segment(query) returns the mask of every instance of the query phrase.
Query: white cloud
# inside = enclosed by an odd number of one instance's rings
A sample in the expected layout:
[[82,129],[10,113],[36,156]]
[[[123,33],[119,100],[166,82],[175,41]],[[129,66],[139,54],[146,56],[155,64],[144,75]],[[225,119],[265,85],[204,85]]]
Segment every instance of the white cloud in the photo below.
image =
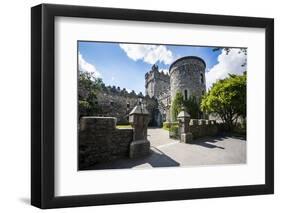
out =
[[78,60],[79,70],[83,72],[88,72],[93,74],[95,78],[96,77],[101,77],[100,71],[99,73],[96,68],[93,64],[88,63],[83,57],[81,53],[79,52]]
[[132,44],[120,44],[121,49],[123,49],[126,53],[128,57],[135,61],[140,60],[142,60],[147,63],[151,64],[155,64],[157,62],[162,62],[167,65],[172,63],[174,59],[173,53],[165,46],[163,45],[152,45]]
[[245,66],[240,66],[246,62],[247,57],[244,53],[240,53],[240,49],[231,49],[228,55],[224,49],[221,54],[218,57],[218,64],[214,65],[210,70],[206,72],[206,86],[208,90],[212,85],[214,83],[219,79],[222,79],[228,76],[228,74],[242,74],[248,68]]

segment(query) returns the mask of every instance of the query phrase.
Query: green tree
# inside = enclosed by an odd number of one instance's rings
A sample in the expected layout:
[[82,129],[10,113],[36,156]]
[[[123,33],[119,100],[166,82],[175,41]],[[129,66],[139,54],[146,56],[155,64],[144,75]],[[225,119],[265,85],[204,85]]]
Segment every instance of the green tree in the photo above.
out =
[[79,117],[88,115],[92,115],[97,112],[98,112],[97,97],[97,92],[101,89],[102,85],[103,84],[102,79],[94,77],[94,75],[93,74],[88,72],[81,71],[79,72],[78,93],[79,113]]
[[183,95],[181,92],[177,92],[174,99],[172,103],[172,120],[175,121],[177,120],[177,117],[180,111],[182,111],[182,108],[183,106],[190,115],[192,119],[198,119],[201,112],[200,107],[200,105],[196,99],[196,97],[195,96],[191,96],[186,100],[185,101]]
[[184,101],[183,94],[181,92],[177,92],[173,100],[172,105],[172,121],[177,121],[177,117],[179,113],[182,109],[183,103],[184,105]]
[[200,104],[198,104],[198,101],[197,101],[195,96],[192,96],[187,99],[189,100],[185,100],[183,104],[184,104],[184,106],[189,114],[190,114],[191,118],[196,119],[198,119],[200,114]]
[[246,118],[246,72],[242,75],[230,75],[226,78],[218,81],[212,85],[211,89],[203,96],[201,103],[201,108],[204,112],[208,113],[212,113],[218,115],[226,125],[230,131],[237,123],[238,118],[241,117],[244,119]]

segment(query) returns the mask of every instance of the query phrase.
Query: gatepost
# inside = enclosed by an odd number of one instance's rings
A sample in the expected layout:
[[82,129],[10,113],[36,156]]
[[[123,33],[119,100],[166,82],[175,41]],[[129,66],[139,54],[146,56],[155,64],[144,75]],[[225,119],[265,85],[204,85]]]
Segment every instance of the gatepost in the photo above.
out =
[[133,140],[130,145],[130,152],[129,154],[130,158],[135,158],[145,156],[149,154],[150,152],[150,143],[147,139],[147,128],[149,120],[149,114],[146,108],[140,103],[138,105],[134,107],[134,109],[130,112],[129,117],[129,121],[132,126],[133,130]]
[[180,142],[184,143],[188,143],[192,141],[193,136],[191,132],[190,131],[189,124],[190,120],[190,116],[186,111],[184,107],[183,107],[181,112],[178,114],[177,118],[179,122],[180,140]]

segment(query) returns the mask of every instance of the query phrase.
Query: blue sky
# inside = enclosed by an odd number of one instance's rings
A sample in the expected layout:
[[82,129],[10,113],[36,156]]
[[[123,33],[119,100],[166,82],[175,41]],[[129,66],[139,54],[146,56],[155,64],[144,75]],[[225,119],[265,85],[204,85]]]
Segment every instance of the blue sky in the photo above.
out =
[[[156,63],[161,71],[167,72],[171,63],[178,58],[186,56],[197,56],[202,58],[206,63],[206,75],[207,87],[208,87],[219,78],[225,77],[229,73],[241,73],[245,70],[236,65],[240,65],[246,56],[242,54],[238,54],[238,49],[227,55],[223,50],[213,52],[213,47],[188,46],[168,45],[129,44],[125,43],[124,44],[103,42],[92,42],[78,41],[79,69],[83,71],[93,72],[97,76],[102,78],[103,82],[107,85],[113,85],[137,92],[141,92],[144,94],[144,74],[149,71],[152,65]],[[226,71],[222,69],[228,69]]]

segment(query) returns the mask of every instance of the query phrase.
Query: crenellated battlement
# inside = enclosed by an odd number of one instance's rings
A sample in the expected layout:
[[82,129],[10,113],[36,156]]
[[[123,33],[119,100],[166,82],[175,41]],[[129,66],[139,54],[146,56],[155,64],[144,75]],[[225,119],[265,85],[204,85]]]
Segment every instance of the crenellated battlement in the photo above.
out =
[[119,96],[130,96],[131,98],[135,98],[144,97],[144,94],[143,96],[142,92],[137,93],[133,90],[129,92],[126,88],[121,89],[120,87],[112,86],[111,85],[105,86],[103,83],[102,88],[102,92],[104,92],[108,94]]
[[151,96],[149,97],[154,97],[158,98],[161,93],[169,89],[170,85],[170,78],[169,74],[165,73],[163,70],[159,71],[159,69],[157,65],[153,65],[150,71],[145,74],[145,83],[146,95]]
[[192,133],[194,139],[199,138],[207,136],[213,136],[217,134],[218,132],[218,128],[217,124],[215,120],[214,120],[196,119],[191,119],[189,123],[190,132]]
[[166,73],[162,70],[159,71],[158,69],[156,70],[152,70],[146,73],[145,76],[145,80],[147,83],[152,80],[155,79],[157,79],[169,82],[170,81],[170,77],[168,73]]
[[156,99],[143,95],[142,92],[137,93],[133,90],[129,92],[127,89],[109,85],[107,87],[104,83],[101,88],[97,93],[95,103],[98,109],[94,116],[98,116],[117,117],[117,124],[128,124],[128,115],[129,111],[133,109],[136,105],[138,105],[141,100],[145,105],[149,112],[149,118],[152,124],[154,121],[154,116],[153,112],[157,107],[157,103]]
[[190,126],[208,125],[214,125],[216,124],[216,120],[212,120],[200,119],[190,119],[190,124],[189,122]]

